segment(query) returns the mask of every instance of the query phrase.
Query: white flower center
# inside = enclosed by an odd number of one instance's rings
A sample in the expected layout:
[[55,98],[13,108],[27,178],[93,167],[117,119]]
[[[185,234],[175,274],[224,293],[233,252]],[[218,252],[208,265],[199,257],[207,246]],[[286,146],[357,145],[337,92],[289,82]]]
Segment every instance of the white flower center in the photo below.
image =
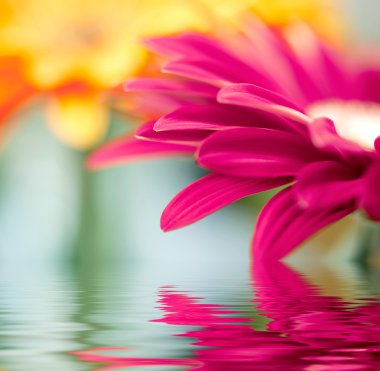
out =
[[307,112],[312,118],[322,117],[326,117],[333,120],[338,134],[346,139],[354,142],[367,149],[374,149],[374,142],[377,137],[380,136],[380,104],[353,100],[346,101],[342,100],[327,100],[323,101],[317,102],[308,107]]

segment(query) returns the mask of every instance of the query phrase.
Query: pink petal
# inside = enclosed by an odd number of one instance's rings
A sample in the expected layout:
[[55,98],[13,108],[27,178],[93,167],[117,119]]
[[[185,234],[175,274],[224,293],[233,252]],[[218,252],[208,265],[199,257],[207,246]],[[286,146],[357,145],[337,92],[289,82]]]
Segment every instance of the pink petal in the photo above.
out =
[[232,107],[228,105],[215,104],[211,104],[192,105],[188,105],[181,107],[174,111],[160,118],[155,124],[154,129],[158,131],[191,129],[200,130],[223,130],[227,128],[250,127],[261,127],[289,131],[293,131],[294,125],[288,121],[281,118],[275,115],[261,111],[249,109],[242,107]]
[[189,225],[226,206],[244,197],[278,187],[289,182],[289,178],[263,179],[244,179],[224,176],[216,174],[210,174],[198,180],[187,187],[178,194],[168,205],[163,212],[161,220],[161,227],[165,232]]
[[143,78],[131,79],[124,84],[125,91],[140,92],[146,92],[162,94],[188,95],[212,99],[216,96],[218,90],[210,85],[195,81],[171,78],[165,77],[167,78]]
[[300,69],[293,71],[292,65],[295,64],[295,57],[291,52],[290,48],[280,36],[267,27],[264,23],[259,20],[255,19],[255,21],[250,23],[244,30],[247,40],[241,45],[241,55],[245,57],[249,62],[255,66],[259,65],[276,83],[279,87],[278,91],[297,100],[297,102],[302,104],[306,103],[303,90],[298,84],[297,77]]
[[291,176],[295,174],[304,166],[308,163],[319,159],[319,155],[311,143],[306,141],[304,137],[294,134],[282,131],[257,128],[242,128],[222,131],[214,133],[207,138],[202,144],[198,153],[198,158],[199,164],[210,170],[228,175],[259,178],[264,177],[270,178],[284,176]]
[[337,57],[332,50],[322,43],[307,25],[295,25],[296,29],[293,33],[288,34],[288,40],[292,46],[294,56],[297,60],[297,64],[305,71],[308,78],[307,84],[311,86],[316,94],[315,99],[327,99],[336,96],[346,98],[348,92],[349,74],[342,60]]
[[229,83],[243,81],[243,78],[236,80],[236,74],[229,68],[227,68],[216,61],[198,60],[187,61],[185,60],[175,60],[167,63],[162,69],[163,72],[172,74],[208,83],[219,87]]
[[285,97],[279,94],[252,84],[245,84],[235,84],[226,86],[219,91],[217,99],[221,103],[226,103],[261,109],[304,124],[308,124],[310,122],[310,118],[304,114],[302,109],[297,106]]
[[314,145],[319,148],[325,153],[338,161],[346,163],[353,168],[357,167],[362,168],[368,166],[368,165],[376,155],[373,151],[367,150],[360,146],[356,143],[342,138],[336,131],[333,121],[327,118],[322,117],[313,120],[311,124],[309,125],[310,137]]
[[356,152],[360,153],[364,152],[363,148],[357,144],[341,137],[337,132],[334,123],[330,118],[321,117],[313,120],[309,126],[309,129],[312,141],[315,145],[320,148],[333,153],[338,153],[344,157],[346,157],[351,152]]
[[321,209],[335,207],[346,204],[353,201],[358,198],[362,191],[362,180],[354,169],[342,165],[336,162],[330,161],[324,161],[313,163],[306,166],[297,176],[297,182],[294,187],[294,191],[299,201],[299,205],[304,208],[311,209]]
[[139,139],[155,141],[160,142],[165,142],[177,144],[181,144],[197,146],[209,135],[209,131],[191,129],[187,130],[171,130],[158,132],[154,130],[155,121],[152,121],[142,125],[136,130],[135,135]]
[[[148,48],[156,53],[172,59],[177,59],[185,57],[191,57],[195,58],[208,56],[209,58],[216,57],[216,59],[231,58],[227,50],[216,40],[201,34],[190,33],[169,37],[158,37],[145,40],[144,43]],[[209,50],[213,55],[207,55]]]
[[337,96],[347,99],[352,99],[354,76],[353,70],[349,69],[343,55],[338,54],[335,50],[327,46],[327,44],[320,44],[320,51],[329,90],[329,92],[332,97]]
[[245,31],[249,39],[249,42],[244,51],[244,55],[250,59],[251,63],[260,64],[271,77],[281,87],[278,91],[293,99],[296,102],[303,107],[310,103],[324,98],[309,72],[305,70],[303,65],[289,45],[279,33],[275,33],[264,24],[256,21],[251,25]]
[[240,84],[235,84],[225,87],[219,92],[218,97],[220,101],[224,103],[228,103],[239,104],[240,99],[243,101],[240,104],[250,106],[251,104],[255,105],[257,103],[264,103],[281,105],[303,112],[303,110],[299,107],[298,107],[287,98],[280,94],[253,84],[242,83]]
[[335,222],[343,218],[354,211],[356,207],[350,203],[337,208],[328,208],[318,211],[306,211],[298,206],[291,186],[280,192],[270,200],[260,213],[253,242],[253,255],[255,260],[280,260],[292,251],[303,242],[315,233],[326,226]]
[[313,80],[309,73],[304,68],[300,63],[297,58],[293,53],[289,52],[284,55],[288,62],[291,67],[291,80],[294,80],[292,84],[299,87],[295,92],[299,94],[293,94],[295,97],[297,103],[305,107],[309,104],[320,100],[326,98],[320,91],[320,90]]
[[379,136],[375,139],[374,146],[377,153],[378,154],[380,154],[380,136]]
[[181,107],[174,111],[160,118],[156,123],[154,129],[158,131],[173,130],[195,129],[210,130],[219,130],[229,126],[234,127],[239,127],[238,122],[245,122],[248,126],[249,120],[246,116],[240,115],[239,109],[236,112],[228,107],[216,104],[204,104],[202,105],[189,105]]
[[190,103],[200,103],[200,101],[192,99],[188,96],[171,94],[157,93],[146,92],[144,93],[140,93],[127,93],[126,100],[128,107],[130,107],[132,111],[137,113],[144,118],[156,118],[161,116],[177,108]]
[[136,139],[131,134],[114,140],[108,143],[90,155],[87,161],[87,166],[90,168],[95,169],[111,165],[116,165],[122,163],[132,162],[138,160],[142,160],[151,158],[174,157],[174,156],[193,155],[196,147],[189,145],[183,145],[164,143],[160,143]]
[[371,68],[369,69],[365,69],[359,72],[355,84],[355,90],[358,99],[380,103],[380,93],[379,89],[380,81],[380,69]]
[[[192,78],[218,83],[225,81],[244,82],[254,82],[261,85],[263,84],[269,86],[274,85],[262,73],[246,63],[240,57],[235,55],[233,51],[223,46],[218,40],[199,34],[183,34],[183,35],[172,37],[164,37],[147,40],[146,44],[150,48],[174,61],[165,66],[164,70],[173,73]],[[210,81],[210,76],[213,76]]]
[[363,193],[362,206],[365,210],[368,216],[373,220],[380,221],[380,159],[375,164],[371,166],[365,177],[364,188]]

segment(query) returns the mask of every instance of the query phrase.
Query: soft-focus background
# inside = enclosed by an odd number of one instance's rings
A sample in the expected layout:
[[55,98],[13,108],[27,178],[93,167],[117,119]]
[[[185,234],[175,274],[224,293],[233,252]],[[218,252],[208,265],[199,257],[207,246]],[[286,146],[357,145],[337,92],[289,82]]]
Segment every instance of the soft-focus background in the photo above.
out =
[[[8,118],[12,129],[2,144],[0,160],[0,343],[0,368],[17,371],[28,370],[82,370],[94,368],[76,361],[65,352],[92,346],[125,346],[127,342],[122,333],[134,338],[133,345],[167,356],[179,345],[173,341],[154,347],[157,327],[134,326],[159,315],[153,310],[155,299],[154,294],[159,286],[173,283],[198,292],[208,292],[212,302],[223,298],[232,303],[236,297],[249,295],[249,243],[257,212],[254,201],[239,202],[194,225],[165,235],[159,228],[160,214],[167,202],[181,189],[201,173],[192,162],[184,159],[154,161],[121,166],[91,173],[84,170],[84,160],[89,151],[74,149],[61,141],[48,128],[40,97],[25,109]],[[300,264],[305,271],[325,280],[337,276],[344,291],[345,282],[355,282],[360,272],[344,261],[355,255],[360,239],[357,228],[359,222],[352,218],[310,242],[293,257],[294,264]],[[371,45],[380,42],[379,14],[380,4],[377,0],[344,0],[339,3],[339,14],[348,24],[348,42]],[[120,113],[110,112],[108,138],[123,132],[135,121]],[[330,277],[325,270],[321,272],[310,264],[316,255],[338,273]],[[219,287],[216,291],[206,291],[211,287]],[[201,282],[210,282],[206,289]]]

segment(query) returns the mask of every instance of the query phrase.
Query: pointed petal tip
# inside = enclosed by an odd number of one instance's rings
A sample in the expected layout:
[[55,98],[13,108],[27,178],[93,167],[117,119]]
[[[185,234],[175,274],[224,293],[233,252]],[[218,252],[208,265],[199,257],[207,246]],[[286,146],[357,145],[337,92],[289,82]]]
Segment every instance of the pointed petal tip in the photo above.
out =
[[84,164],[86,169],[92,171],[100,169],[102,166],[97,160],[96,152],[92,154],[86,159]]
[[162,41],[163,37],[147,37],[142,40],[142,44],[149,49],[155,50],[155,47]]
[[84,162],[85,168],[91,171],[101,170],[105,168],[118,165],[122,161],[118,161],[117,158],[113,158],[110,156],[113,145],[112,141],[109,143],[107,143],[99,148],[94,150],[93,152],[88,155]]
[[127,92],[131,92],[136,90],[136,88],[135,87],[138,82],[138,79],[130,79],[126,81],[122,84],[122,86],[124,91]]
[[170,221],[164,210],[164,211],[161,216],[160,223],[160,227],[163,232],[169,232],[179,228],[174,226],[172,222],[171,224]]
[[103,151],[103,148],[99,148],[101,149],[96,150],[88,156],[84,163],[85,168],[90,171],[95,171],[102,170],[106,168],[121,165],[123,161],[116,159],[108,158],[106,151]]
[[165,231],[170,231],[190,225],[234,202],[245,197],[271,189],[282,185],[288,183],[289,178],[263,179],[252,179],[238,178],[214,174],[208,174],[186,187],[175,196],[166,207],[161,216],[161,229]]
[[166,127],[166,124],[169,120],[170,122],[170,116],[171,115],[167,114],[160,117],[160,118],[156,120],[153,126],[153,130],[156,132],[164,131]]
[[177,45],[176,41],[181,36],[157,36],[155,37],[145,38],[143,41],[143,45],[153,52],[162,55],[170,57],[181,55],[180,50],[181,48]]
[[143,160],[185,156],[189,156],[193,155],[195,148],[193,145],[167,143],[138,139],[133,135],[130,134],[114,139],[109,142],[89,156],[85,164],[91,169],[95,169],[129,163]]
[[[176,196],[175,199],[171,200],[167,206],[166,206],[161,215],[160,222],[160,227],[162,231],[166,233],[169,232],[179,229],[188,225],[193,223],[187,223],[182,221],[182,220],[178,215],[177,210],[172,210],[175,209],[175,202]],[[174,208],[173,206],[174,203]]]

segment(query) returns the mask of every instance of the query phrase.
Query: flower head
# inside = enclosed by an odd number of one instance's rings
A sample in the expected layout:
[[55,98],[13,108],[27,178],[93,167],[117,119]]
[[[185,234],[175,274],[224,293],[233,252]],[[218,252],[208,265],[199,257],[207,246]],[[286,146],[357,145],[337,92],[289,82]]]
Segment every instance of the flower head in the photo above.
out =
[[[159,102],[170,111],[139,128],[136,132],[141,148],[150,142],[161,147],[160,155],[173,154],[173,146],[180,146],[186,155],[191,151],[200,165],[213,173],[190,185],[174,198],[163,213],[161,223],[163,230],[170,230],[190,224],[232,202],[246,196],[283,185],[289,186],[280,192],[264,207],[258,220],[254,241],[254,254],[259,258],[281,259],[312,234],[360,208],[372,220],[380,221],[380,155],[380,141],[375,139],[380,135],[380,100],[375,87],[379,86],[380,71],[347,66],[340,55],[336,54],[317,39],[306,27],[297,25],[281,35],[272,32],[260,23],[247,30],[245,35],[222,41],[195,34],[149,40],[149,47],[170,60],[162,69],[174,77],[151,79],[140,79],[127,83],[127,88],[146,93],[146,107]],[[98,165],[114,159],[115,146],[110,144],[91,158],[90,163]]]

